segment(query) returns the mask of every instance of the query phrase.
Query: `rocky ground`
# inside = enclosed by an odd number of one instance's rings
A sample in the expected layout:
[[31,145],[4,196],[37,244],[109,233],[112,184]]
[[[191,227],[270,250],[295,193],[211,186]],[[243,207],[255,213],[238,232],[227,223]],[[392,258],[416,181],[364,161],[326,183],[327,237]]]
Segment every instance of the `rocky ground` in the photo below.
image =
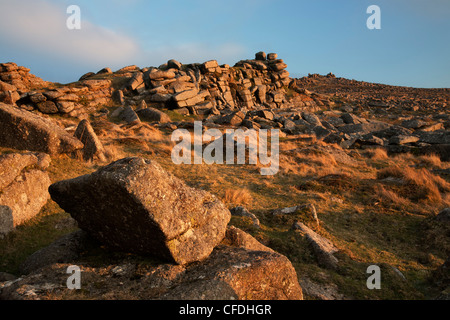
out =
[[[65,85],[43,81],[29,73],[29,69],[10,63],[0,64],[0,299],[340,299],[449,299],[450,215],[450,115],[447,109],[450,99],[450,89],[421,89],[375,84],[316,74],[298,79],[291,78],[283,60],[276,55],[258,52],[254,59],[240,61],[233,66],[219,64],[214,60],[199,64],[183,64],[172,59],[162,66],[143,68],[128,66],[116,71],[107,68],[81,76],[79,81]],[[260,175],[261,163],[240,165],[174,164],[170,155],[174,145],[170,135],[177,129],[194,130],[194,121],[202,121],[203,129],[280,129],[280,166],[277,175]],[[67,267],[78,265],[82,273],[81,290],[69,290],[66,285]],[[367,289],[367,267],[378,264],[382,275],[381,290]]]

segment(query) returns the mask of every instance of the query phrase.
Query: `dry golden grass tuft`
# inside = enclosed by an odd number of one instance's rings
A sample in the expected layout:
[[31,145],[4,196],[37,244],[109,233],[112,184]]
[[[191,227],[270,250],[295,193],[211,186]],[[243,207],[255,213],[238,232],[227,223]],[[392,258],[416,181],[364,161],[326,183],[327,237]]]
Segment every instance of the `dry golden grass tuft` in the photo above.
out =
[[118,146],[111,144],[104,146],[104,154],[108,162],[113,162],[126,157],[127,156]]
[[291,174],[304,176],[319,175],[335,172],[338,164],[333,154],[307,148],[295,148],[281,154],[280,159],[280,169],[283,174]]
[[284,155],[280,155],[280,172],[287,174],[300,175],[304,176],[306,175],[313,174],[317,171],[314,168],[303,162],[297,162],[293,157]]
[[138,137],[150,142],[157,142],[166,141],[167,137],[158,129],[148,124],[144,123],[140,123],[140,124],[132,127],[127,130],[127,135],[129,136],[133,136]]
[[376,184],[375,189],[375,196],[380,203],[388,207],[393,206],[397,209],[403,209],[411,205],[411,202],[407,199],[400,196],[396,193],[394,191],[385,189],[385,187]]
[[[108,160],[116,160],[121,157],[125,157],[128,153],[132,153],[136,150],[143,152],[149,152],[153,154],[170,154],[174,145],[169,136],[165,135],[158,129],[146,123],[141,123],[131,126],[127,125],[119,126],[111,123],[107,126],[101,123],[95,128],[102,143],[107,146],[105,154]],[[127,149],[126,153],[123,149]]]
[[250,193],[247,189],[237,189],[239,190],[231,189],[225,189],[225,194],[222,200],[227,204],[240,205],[250,205],[253,200],[253,198]]
[[408,152],[409,153],[403,153],[397,154],[392,157],[396,162],[412,163],[416,160],[416,156]]
[[427,166],[441,168],[442,164],[441,160],[439,156],[435,154],[431,154],[427,155],[423,155],[418,157],[419,162]]
[[385,160],[389,159],[389,157],[386,150],[381,148],[373,148],[375,149],[368,150],[366,153],[371,160]]
[[401,194],[412,200],[429,203],[442,203],[446,193],[450,192],[450,183],[442,178],[431,173],[425,168],[416,169],[408,166],[402,167],[397,165],[379,170],[377,174],[377,179],[383,179],[391,177],[403,180],[403,186],[400,190]]

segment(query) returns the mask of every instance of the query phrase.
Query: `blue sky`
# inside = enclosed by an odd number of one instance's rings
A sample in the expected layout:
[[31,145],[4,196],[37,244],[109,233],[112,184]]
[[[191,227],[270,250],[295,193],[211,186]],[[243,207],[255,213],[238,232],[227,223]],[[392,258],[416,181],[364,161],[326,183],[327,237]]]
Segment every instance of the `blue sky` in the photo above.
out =
[[[185,63],[202,62],[211,59],[232,65],[239,60],[253,58],[257,51],[276,52],[287,64],[292,76],[332,72],[338,76],[371,82],[418,87],[450,87],[450,0],[317,0],[311,1],[289,0],[230,0],[226,1],[204,0],[130,0],[81,0],[0,0],[0,62],[12,61],[30,68],[31,72],[47,80],[65,83],[77,80],[82,74],[108,66],[115,70],[127,65],[135,64],[141,67],[157,66],[173,58]],[[66,8],[73,3],[81,8],[81,30],[67,30],[66,25]],[[370,30],[366,28],[367,7],[374,4],[381,8],[381,30]]]

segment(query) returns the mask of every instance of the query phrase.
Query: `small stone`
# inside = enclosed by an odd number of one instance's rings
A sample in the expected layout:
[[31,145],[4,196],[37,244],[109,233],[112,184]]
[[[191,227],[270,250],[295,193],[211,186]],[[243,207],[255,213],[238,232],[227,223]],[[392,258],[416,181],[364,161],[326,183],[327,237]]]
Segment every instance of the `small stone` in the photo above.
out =
[[144,120],[151,121],[155,121],[159,123],[164,123],[171,122],[171,120],[169,116],[165,113],[157,109],[149,107],[146,107],[148,108],[138,110],[137,112],[140,118]]
[[399,136],[394,136],[389,139],[389,144],[397,145],[401,145],[405,144],[418,142],[420,139],[420,138],[415,136],[397,135]]
[[181,69],[182,65],[181,63],[176,60],[172,59],[167,62],[168,68]]
[[55,103],[52,101],[44,101],[46,102],[41,102],[37,104],[37,107],[39,111],[45,114],[53,114],[58,113],[59,110]]
[[251,213],[245,208],[241,206],[239,206],[229,210],[230,211],[232,216],[248,217],[252,220],[255,227],[260,228],[260,222],[258,218],[253,214]]
[[104,68],[97,72],[97,74],[111,74],[113,73],[111,69],[109,67],[105,67],[107,68]]
[[267,55],[267,59],[271,61],[277,60],[278,56],[278,54],[274,53],[270,53]]
[[261,51],[261,52],[256,53],[255,55],[255,59],[259,61],[264,61],[268,58],[267,57],[266,53]]
[[446,208],[440,212],[435,218],[437,221],[450,223],[450,208]]
[[138,116],[131,106],[126,106],[120,114],[120,117],[129,124],[138,123],[140,123],[141,122]]
[[104,154],[104,149],[102,144],[95,133],[95,132],[88,120],[82,120],[79,124],[74,134],[74,136],[78,138],[84,145],[83,149],[79,151],[82,153],[83,160],[87,161],[92,160],[98,160],[103,162],[107,160]]

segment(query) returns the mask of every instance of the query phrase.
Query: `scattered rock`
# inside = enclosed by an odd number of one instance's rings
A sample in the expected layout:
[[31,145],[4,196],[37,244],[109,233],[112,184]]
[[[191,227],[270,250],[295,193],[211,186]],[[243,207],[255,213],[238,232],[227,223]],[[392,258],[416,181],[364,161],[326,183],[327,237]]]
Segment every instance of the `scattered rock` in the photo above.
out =
[[223,244],[235,247],[244,248],[248,250],[259,251],[265,251],[275,253],[275,251],[265,246],[258,241],[253,237],[240,229],[233,226],[228,226],[227,228],[225,237],[222,243]]
[[241,111],[237,111],[227,115],[226,115],[217,120],[216,123],[222,124],[239,125],[240,125],[245,118],[245,114]]
[[165,71],[154,69],[150,72],[149,77],[151,80],[166,79],[171,79],[175,78],[176,74],[172,71]]
[[420,128],[420,131],[425,132],[432,132],[440,130],[445,130],[444,124],[442,123],[437,123],[429,125]]
[[141,122],[138,115],[137,114],[133,109],[131,106],[127,106],[120,112],[120,116],[122,119],[123,120],[129,124],[136,124]]
[[95,73],[93,72],[89,72],[83,75],[79,78],[79,81],[82,81],[87,79],[95,75]]
[[127,86],[130,90],[135,90],[141,87],[144,83],[144,74],[141,72],[136,72],[130,80]]
[[79,124],[75,132],[74,136],[80,140],[84,145],[83,149],[79,151],[82,153],[82,158],[86,161],[94,160],[98,160],[102,162],[106,162],[106,158],[104,154],[104,149],[102,144],[95,133],[94,130],[88,120],[82,120]]
[[125,105],[124,94],[122,90],[115,90],[112,95],[112,101],[120,105]]
[[394,136],[390,138],[389,143],[392,144],[397,145],[401,145],[405,144],[418,142],[420,139],[421,138],[414,136],[410,136],[400,135],[398,136]]
[[360,118],[353,114],[349,113],[342,114],[340,118],[344,121],[345,124],[357,124],[366,123],[368,122],[364,119]]
[[260,228],[260,222],[258,218],[253,214],[251,213],[245,208],[241,206],[236,207],[231,209],[230,210],[232,216],[249,217],[252,220],[255,227]]
[[111,117],[114,118],[120,118],[122,113],[123,113],[124,109],[124,107],[118,107],[111,113]]
[[205,71],[206,72],[211,73],[216,72],[219,67],[218,62],[215,60],[212,60],[205,62],[202,66]]
[[319,264],[327,268],[332,269],[336,269],[338,265],[338,259],[333,255],[340,250],[338,250],[331,241],[321,236],[309,228],[301,222],[297,222],[293,225],[293,229],[303,235],[310,242],[318,260]]
[[427,122],[423,121],[419,119],[413,119],[411,120],[406,120],[401,123],[401,127],[402,126],[409,129],[418,129],[427,125]]
[[56,106],[59,112],[63,114],[66,114],[72,112],[75,108],[76,106],[74,102],[70,101],[58,101],[56,104]]
[[371,123],[349,124],[342,126],[338,127],[338,130],[344,133],[348,134],[357,133],[362,135],[365,134],[377,132],[388,128],[390,125],[386,123],[380,122],[371,122]]
[[301,285],[304,295],[320,300],[346,300],[345,296],[339,293],[338,292],[338,288],[334,283],[326,284],[319,284],[314,282],[306,277],[302,277],[299,281]]
[[302,112],[302,118],[310,124],[311,124],[315,126],[322,126],[322,124],[320,120],[315,114],[307,112]]
[[157,109],[149,107],[143,109],[139,109],[137,112],[140,118],[144,120],[151,121],[155,121],[159,123],[166,123],[171,122],[171,120],[169,116],[165,113]]
[[304,209],[307,208],[309,209],[312,216],[318,227],[320,223],[318,218],[316,209],[314,205],[312,204],[306,204],[302,205],[274,210],[272,214],[275,216],[285,214],[291,214],[298,213]]
[[[37,107],[40,112],[47,114],[55,114],[59,112],[59,110],[55,103],[52,101],[47,101],[43,102],[37,103]],[[64,110],[64,108],[60,106],[61,109]]]

